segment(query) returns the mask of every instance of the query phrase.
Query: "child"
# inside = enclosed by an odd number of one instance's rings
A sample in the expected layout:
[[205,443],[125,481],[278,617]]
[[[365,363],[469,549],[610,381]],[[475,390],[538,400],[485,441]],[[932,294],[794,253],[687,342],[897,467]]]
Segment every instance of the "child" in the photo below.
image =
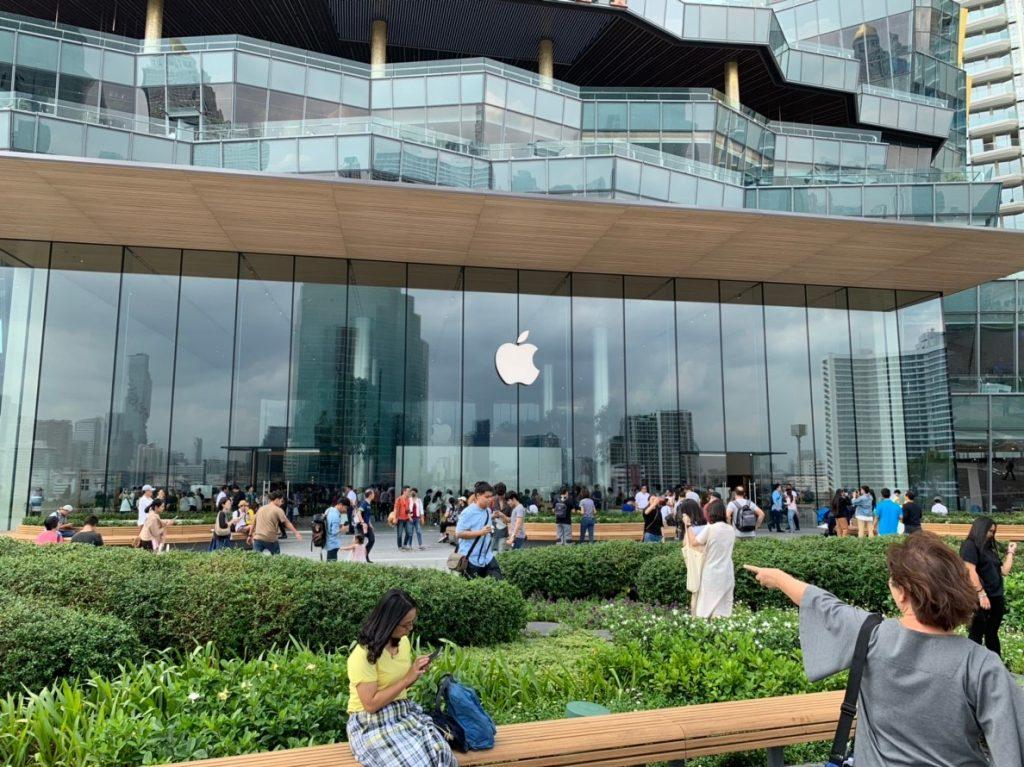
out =
[[354,538],[354,543],[348,546],[341,547],[341,551],[349,551],[348,561],[353,562],[367,562],[367,557],[365,541],[365,537],[361,534],[357,534]]

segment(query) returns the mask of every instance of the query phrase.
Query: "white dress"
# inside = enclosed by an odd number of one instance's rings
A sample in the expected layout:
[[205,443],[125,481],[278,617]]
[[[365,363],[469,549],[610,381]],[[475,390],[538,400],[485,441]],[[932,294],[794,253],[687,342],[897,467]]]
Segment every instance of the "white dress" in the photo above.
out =
[[695,611],[695,616],[704,618],[719,617],[728,617],[732,614],[735,577],[732,557],[737,531],[730,525],[723,522],[717,522],[703,528],[696,536],[697,543],[705,546],[703,567]]

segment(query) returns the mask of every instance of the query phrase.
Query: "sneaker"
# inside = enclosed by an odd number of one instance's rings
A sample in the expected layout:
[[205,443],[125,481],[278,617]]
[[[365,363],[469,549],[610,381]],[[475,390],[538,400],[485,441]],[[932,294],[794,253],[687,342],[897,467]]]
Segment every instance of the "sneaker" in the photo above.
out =
[[420,551],[425,550],[426,547],[422,545],[421,544],[418,548]]

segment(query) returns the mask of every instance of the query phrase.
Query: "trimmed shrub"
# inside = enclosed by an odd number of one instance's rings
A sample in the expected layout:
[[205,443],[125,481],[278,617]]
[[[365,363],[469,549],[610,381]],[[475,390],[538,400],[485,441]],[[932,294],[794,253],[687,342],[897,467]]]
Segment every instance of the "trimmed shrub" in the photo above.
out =
[[[100,521],[100,527],[128,527],[135,526],[137,522],[137,513],[133,511],[129,513],[100,513],[96,514]],[[207,514],[180,512],[170,512],[165,516],[177,518],[179,524],[213,524],[216,519],[216,515],[211,513]],[[24,517],[20,524],[34,526],[43,526],[47,515],[33,515]],[[90,512],[78,512],[69,515],[68,522],[77,527],[83,525]]]
[[143,649],[136,634],[125,622],[114,617],[65,607],[55,603],[19,597],[0,591],[0,681],[0,695],[26,689],[35,691],[61,678],[83,676],[89,671],[108,676],[117,672],[119,664],[135,661],[141,657]]
[[684,558],[679,553],[653,557],[640,566],[637,576],[637,595],[640,600],[651,604],[670,605],[675,604],[689,607],[690,595],[686,587],[687,570]]
[[548,546],[503,553],[499,555],[499,562],[506,579],[512,583],[526,596],[539,596],[551,599],[580,599],[590,597],[612,597],[630,592],[637,584],[637,577],[640,566],[650,558],[678,550],[678,545],[643,544],[631,541],[613,541],[584,545]]
[[519,637],[526,624],[526,603],[513,585],[489,579],[466,580],[438,571],[341,563],[326,564],[289,557],[264,557],[233,550],[210,555],[177,551],[157,556],[145,552],[78,546],[43,547],[21,544],[0,549],[0,588],[44,600],[58,583],[62,598],[74,606],[115,616],[134,628],[146,648],[189,650],[211,641],[227,654],[248,655],[294,638],[314,648],[346,648],[355,639],[362,620],[388,588],[405,588],[421,606],[416,634],[430,642],[445,638],[461,645],[491,644]]

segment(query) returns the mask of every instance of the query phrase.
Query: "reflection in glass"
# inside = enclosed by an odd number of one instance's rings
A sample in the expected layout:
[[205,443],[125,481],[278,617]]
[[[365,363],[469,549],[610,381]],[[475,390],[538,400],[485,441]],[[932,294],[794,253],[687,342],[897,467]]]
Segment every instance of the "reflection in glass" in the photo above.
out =
[[[122,251],[120,247],[54,243],[52,251],[32,465],[30,495],[49,509],[66,502],[78,507],[102,507],[106,504],[105,477],[111,401],[111,374],[113,370]],[[73,360],[88,360],[88,364],[74,365]],[[74,396],[67,396],[72,381]]]
[[807,310],[803,286],[767,283],[764,287],[766,348],[772,454],[771,458],[772,474],[776,482],[792,483],[800,495],[815,494],[817,505],[828,504],[827,488],[818,486],[812,423],[811,382],[808,360]]
[[610,489],[609,494],[628,491],[631,487],[626,472],[626,453],[623,433],[625,413],[625,369],[623,323],[623,282],[621,277],[601,275],[574,274],[572,280],[573,354],[574,482],[592,488],[596,485]]
[[722,381],[720,312],[718,282],[711,280],[678,279],[676,283],[679,399],[681,413],[689,413],[693,424],[693,452],[708,452],[725,451],[723,386]]
[[107,486],[115,493],[145,484],[166,486],[167,475],[175,341],[178,312],[179,277],[181,256],[178,250],[126,248],[121,284],[120,311],[114,369],[114,380],[107,475]]
[[520,271],[519,276],[519,332],[530,331],[528,342],[538,347],[535,363],[541,374],[534,385],[519,389],[519,486],[523,491],[538,489],[544,498],[572,482],[573,433],[572,429],[570,357],[571,347],[570,277],[567,273],[532,271]]
[[406,268],[405,264],[359,261],[350,261],[347,333],[349,350],[344,375],[346,384],[344,426],[342,443],[346,456],[346,480],[358,487],[367,487],[372,484],[395,485],[397,472],[396,449],[401,443],[404,403],[405,325],[410,298],[405,294]]
[[680,411],[675,371],[677,367],[675,338],[674,281],[660,278],[626,277],[625,281],[626,391],[628,472],[630,485],[648,484],[651,489],[665,490],[678,484],[693,473],[691,462],[694,450],[692,413]]
[[[172,414],[169,485],[181,492],[191,489],[192,485],[218,485],[227,480],[227,451],[231,402],[233,346],[237,297],[238,254],[234,253],[183,251],[182,260]],[[247,481],[248,476],[233,476],[232,480]]]
[[0,241],[0,528],[12,529],[19,524],[26,510],[25,500],[29,495],[28,485],[32,454],[34,422],[46,292],[49,243],[38,242]]
[[462,382],[463,276],[461,267],[408,265],[408,306],[406,324],[407,349],[405,363],[405,418],[401,452],[401,484],[417,487],[423,494],[428,488],[456,491],[461,488]]
[[347,295],[347,263],[340,258],[296,258],[291,350],[291,376],[288,411],[288,447],[296,452],[285,465],[286,478],[295,483],[314,482],[337,485],[342,481],[340,448],[344,415],[344,380],[340,373],[344,369],[348,347],[346,317]]
[[503,353],[504,380],[497,368],[499,347],[517,342],[517,276],[515,271],[467,267],[465,277],[465,306],[463,394],[463,483],[470,486],[480,479],[505,482],[509,488],[518,487],[518,381],[526,382],[520,375],[529,372],[526,348],[506,347]]
[[723,364],[726,424],[726,443],[730,452],[765,454],[769,451],[767,404],[767,389],[765,375],[764,319],[762,303],[762,286],[758,283],[721,281],[722,337],[722,360]]

